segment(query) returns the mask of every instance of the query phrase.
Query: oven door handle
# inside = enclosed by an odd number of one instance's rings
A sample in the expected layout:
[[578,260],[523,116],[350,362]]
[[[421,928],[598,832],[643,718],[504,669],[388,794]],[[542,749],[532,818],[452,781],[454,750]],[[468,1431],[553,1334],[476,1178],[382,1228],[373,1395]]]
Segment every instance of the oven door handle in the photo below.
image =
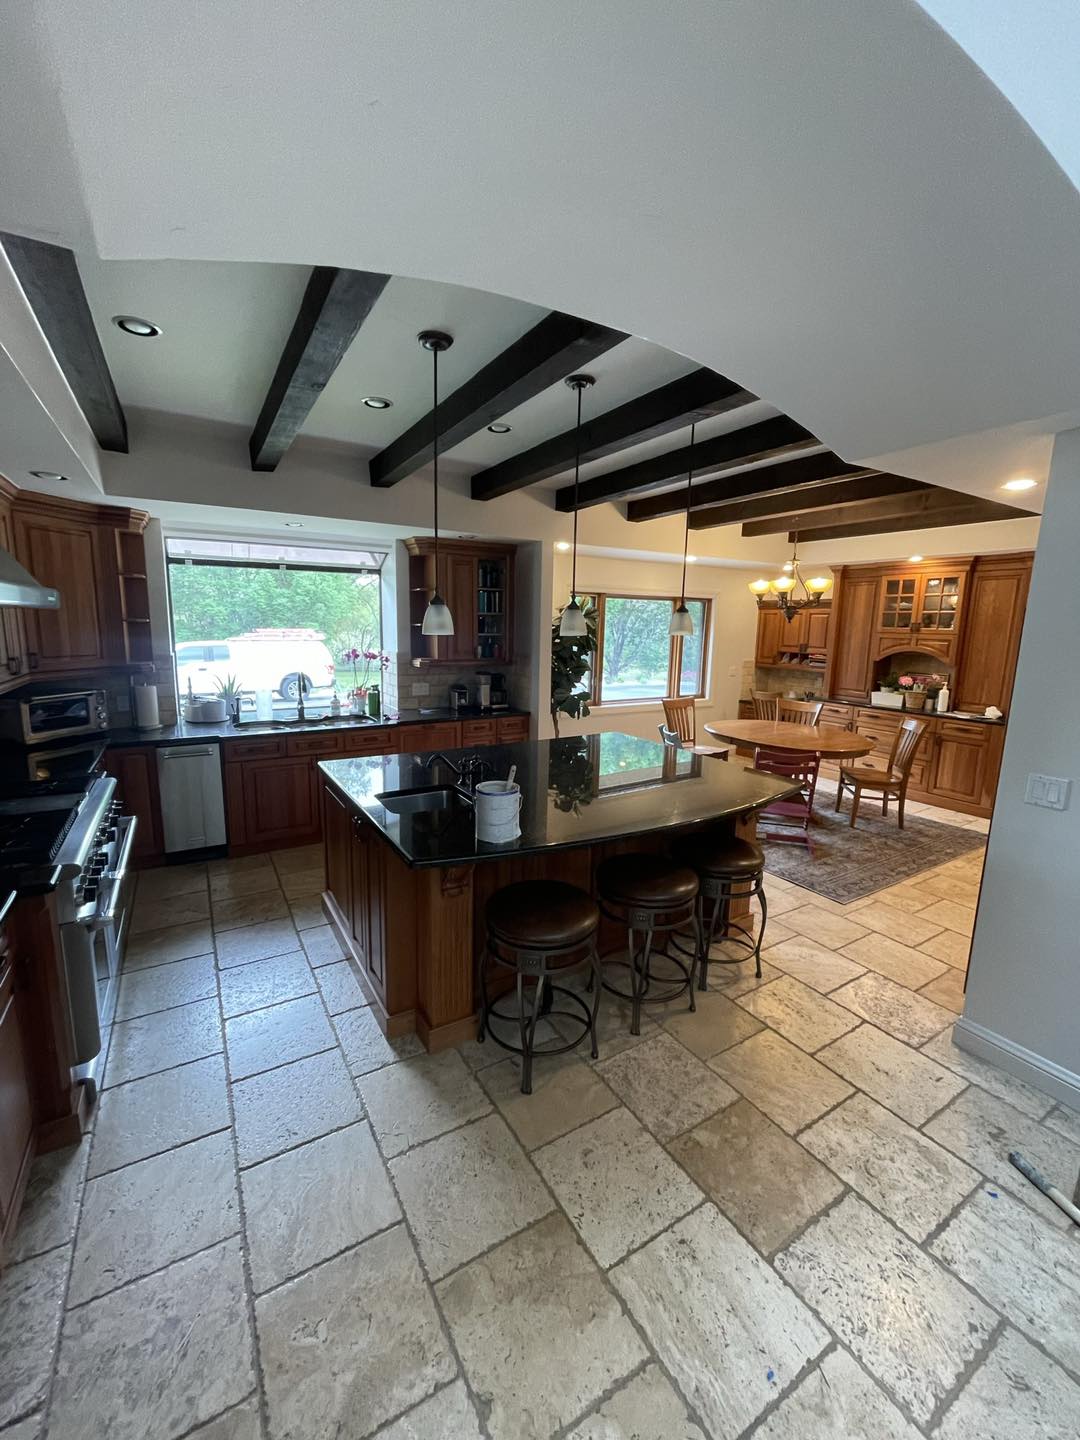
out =
[[125,832],[115,867],[108,874],[108,879],[112,882],[107,903],[96,913],[91,922],[91,929],[96,930],[105,929],[114,924],[124,882],[129,866],[131,853],[137,825],[137,818],[133,815],[125,818],[119,823],[125,827]]

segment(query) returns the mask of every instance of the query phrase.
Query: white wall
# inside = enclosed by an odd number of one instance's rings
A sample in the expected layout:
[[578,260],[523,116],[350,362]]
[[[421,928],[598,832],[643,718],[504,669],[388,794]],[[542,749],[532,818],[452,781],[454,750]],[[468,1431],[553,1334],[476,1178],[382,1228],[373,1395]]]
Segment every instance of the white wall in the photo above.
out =
[[[972,952],[965,1012],[956,1032],[958,1042],[1080,1108],[1080,740],[1080,672],[1076,634],[1076,558],[1080,537],[1080,429],[1057,437],[1040,542],[1036,557]],[[1063,813],[1025,805],[1022,796],[1029,771],[1072,778],[1071,804]]]

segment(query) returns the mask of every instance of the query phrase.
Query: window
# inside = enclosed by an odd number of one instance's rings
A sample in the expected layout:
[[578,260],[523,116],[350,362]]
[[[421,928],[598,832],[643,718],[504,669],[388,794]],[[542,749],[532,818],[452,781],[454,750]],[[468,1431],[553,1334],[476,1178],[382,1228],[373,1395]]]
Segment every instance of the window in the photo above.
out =
[[344,696],[357,683],[380,684],[382,661],[359,659],[355,679],[353,663],[343,658],[348,650],[382,652],[380,570],[386,556],[381,553],[228,541],[169,538],[166,542],[170,604],[178,686],[181,694],[212,696],[232,677],[239,681],[244,708],[254,708],[257,692],[269,691],[274,708],[291,709],[302,691],[318,706],[329,706],[336,689]]
[[592,678],[593,701],[605,704],[656,699],[674,695],[700,697],[704,695],[709,602],[702,599],[686,599],[694,623],[694,635],[685,637],[669,635],[669,626],[677,598],[601,595],[594,597],[599,612],[598,655]]

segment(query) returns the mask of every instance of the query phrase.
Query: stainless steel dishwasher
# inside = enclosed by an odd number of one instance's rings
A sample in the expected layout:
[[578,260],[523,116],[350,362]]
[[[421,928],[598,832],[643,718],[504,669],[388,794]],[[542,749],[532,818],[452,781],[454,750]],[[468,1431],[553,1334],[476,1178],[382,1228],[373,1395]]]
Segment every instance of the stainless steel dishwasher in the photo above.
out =
[[226,837],[220,746],[215,743],[160,747],[157,751],[158,773],[165,851],[171,853],[224,845]]

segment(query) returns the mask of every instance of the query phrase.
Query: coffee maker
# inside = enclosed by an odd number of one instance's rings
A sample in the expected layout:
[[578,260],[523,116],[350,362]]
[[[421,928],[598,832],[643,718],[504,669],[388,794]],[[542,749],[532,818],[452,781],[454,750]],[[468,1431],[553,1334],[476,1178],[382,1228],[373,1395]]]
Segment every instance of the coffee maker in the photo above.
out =
[[469,695],[468,686],[461,684],[454,684],[449,687],[449,705],[451,712],[456,714],[469,704]]
[[476,703],[481,710],[490,710],[492,705],[492,682],[494,677],[488,672],[476,672],[476,679],[477,684]]
[[500,673],[491,673],[490,678],[490,708],[494,711],[506,711],[509,707],[508,692],[504,675]]

